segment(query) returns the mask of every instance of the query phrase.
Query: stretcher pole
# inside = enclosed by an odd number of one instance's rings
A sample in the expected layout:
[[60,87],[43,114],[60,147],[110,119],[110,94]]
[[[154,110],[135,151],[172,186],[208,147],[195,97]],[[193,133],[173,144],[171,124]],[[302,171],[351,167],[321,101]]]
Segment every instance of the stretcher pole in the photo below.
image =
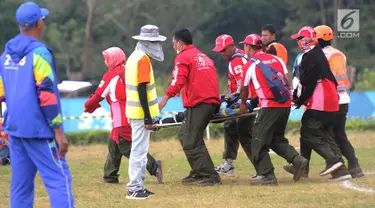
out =
[[[231,116],[218,118],[214,118],[210,120],[210,123],[221,122],[232,119],[237,118],[251,116],[255,116],[260,108],[256,108],[252,110],[254,111],[253,112],[242,114]],[[156,128],[163,128],[177,126],[181,126],[182,122],[179,122],[177,123],[158,124],[154,124],[153,127]],[[207,132],[207,127],[206,130]]]

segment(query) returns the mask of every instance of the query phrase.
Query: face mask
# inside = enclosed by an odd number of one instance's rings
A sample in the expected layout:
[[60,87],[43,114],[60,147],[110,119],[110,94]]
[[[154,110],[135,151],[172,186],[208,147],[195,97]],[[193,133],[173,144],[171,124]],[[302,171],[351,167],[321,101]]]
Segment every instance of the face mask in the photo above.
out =
[[156,42],[142,41],[138,41],[136,48],[137,49],[142,51],[148,55],[153,59],[161,62],[162,61],[164,60],[164,55],[161,42]]
[[306,37],[302,39],[297,41],[299,47],[302,52],[306,52],[312,49],[312,47],[313,49],[316,43],[316,40],[313,38],[306,38]]

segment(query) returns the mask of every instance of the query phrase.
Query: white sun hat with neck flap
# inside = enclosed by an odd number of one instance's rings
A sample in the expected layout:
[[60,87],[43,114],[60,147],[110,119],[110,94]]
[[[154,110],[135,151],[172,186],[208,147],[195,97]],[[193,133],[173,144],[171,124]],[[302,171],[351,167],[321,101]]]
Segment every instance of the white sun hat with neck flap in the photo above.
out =
[[162,42],[166,40],[168,38],[164,36],[159,34],[159,29],[157,26],[153,25],[146,25],[142,27],[140,31],[140,35],[133,36],[132,38],[136,40],[151,41],[162,41]]

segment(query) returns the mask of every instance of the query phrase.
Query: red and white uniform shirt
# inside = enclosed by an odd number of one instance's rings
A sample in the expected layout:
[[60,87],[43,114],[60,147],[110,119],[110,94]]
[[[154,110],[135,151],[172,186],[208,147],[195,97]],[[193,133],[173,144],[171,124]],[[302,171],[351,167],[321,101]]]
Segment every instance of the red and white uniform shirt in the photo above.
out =
[[108,70],[104,75],[95,93],[99,96],[106,99],[109,105],[110,105],[112,121],[113,121],[113,129],[121,126],[130,126],[127,120],[125,108],[126,104],[126,96],[125,85],[119,75],[113,70]]
[[[247,61],[244,57],[238,56],[228,61],[230,62],[229,63],[228,68],[228,73],[230,89],[231,94],[240,92],[241,82],[243,75],[243,67],[246,63]],[[237,49],[236,53],[242,53],[243,55],[243,51],[238,49]]]
[[[292,96],[290,96],[290,100],[284,103],[279,103],[275,101],[268,99],[274,97],[266,79],[262,73],[260,67],[250,60],[245,64],[244,69],[243,86],[249,86],[250,93],[255,91],[259,99],[260,107],[265,108],[289,107],[291,107]],[[262,52],[263,51],[259,50],[252,56],[257,58],[267,65],[283,74],[285,76],[287,76],[288,71],[282,59],[276,56]]]

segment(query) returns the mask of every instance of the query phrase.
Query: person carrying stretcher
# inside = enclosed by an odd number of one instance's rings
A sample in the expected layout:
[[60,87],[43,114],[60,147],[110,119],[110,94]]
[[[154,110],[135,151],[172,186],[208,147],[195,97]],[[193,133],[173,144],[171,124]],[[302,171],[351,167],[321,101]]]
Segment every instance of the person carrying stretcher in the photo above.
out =
[[277,184],[277,180],[274,173],[274,170],[269,153],[270,148],[279,155],[285,159],[288,163],[292,163],[296,170],[293,179],[298,181],[308,161],[299,155],[297,151],[291,146],[285,136],[285,131],[290,112],[292,98],[288,83],[285,77],[287,72],[287,68],[281,59],[273,55],[262,52],[262,41],[261,37],[255,34],[251,34],[242,42],[250,59],[244,67],[243,87],[241,89],[241,96],[242,100],[240,110],[241,113],[246,112],[246,100],[248,96],[249,88],[254,89],[259,97],[260,109],[255,119],[253,130],[253,137],[251,143],[251,151],[253,155],[253,163],[257,173],[260,176],[251,182],[251,185],[270,185]]
[[[303,105],[306,105],[307,109],[304,113],[301,122],[302,124],[300,133],[301,155],[309,160],[311,156],[311,151],[313,150],[326,160],[326,168],[319,173],[320,177],[332,174],[331,180],[345,180],[351,177],[342,159],[340,150],[334,140],[333,130],[335,122],[335,116],[339,109],[339,96],[337,92],[337,82],[332,72],[328,61],[317,41],[316,32],[312,27],[306,26],[300,29],[298,33],[291,36],[297,43],[300,49],[303,53],[301,61],[300,76],[301,92],[294,95],[293,104],[298,108]],[[295,167],[294,166],[286,166],[286,171],[290,172],[294,172]],[[308,176],[309,169],[307,167],[303,172],[304,177]]]
[[[224,163],[214,168],[220,174],[228,176],[235,176],[233,160],[236,160],[240,143],[250,162],[251,160],[251,134],[254,121],[254,116],[244,117],[227,120],[224,123],[224,150],[223,155]],[[240,92],[241,84],[241,80],[243,76],[243,66],[247,61],[243,51],[235,47],[233,38],[229,35],[223,34],[216,38],[214,52],[220,53],[221,56],[228,61],[228,72],[230,93],[232,94]],[[219,113],[221,116],[234,115],[238,113],[239,109],[235,110],[234,106],[228,108],[226,105],[230,106],[230,97],[239,99],[239,96],[223,96]]]
[[184,120],[180,128],[179,137],[181,144],[191,168],[190,174],[186,178],[182,179],[182,184],[187,184],[198,183],[199,186],[209,186],[222,184],[219,174],[214,169],[214,165],[203,139],[203,134],[214,113],[216,112],[220,104],[220,96],[216,68],[213,61],[206,55],[193,46],[193,39],[189,30],[185,29],[174,32],[173,43],[173,47],[177,54],[174,62],[173,79],[158,107],[162,109],[170,98],[175,96],[182,90],[181,94],[184,108],[186,108]]
[[[131,153],[132,141],[132,130],[130,125],[126,116],[126,100],[127,100],[125,88],[125,68],[124,64],[126,61],[126,55],[123,50],[117,47],[111,47],[102,52],[104,59],[104,61],[108,69],[103,76],[101,81],[94,94],[90,95],[90,98],[84,103],[84,112],[93,113],[97,108],[101,107],[100,102],[105,98],[110,107],[112,122],[112,127],[108,142],[108,155],[104,167],[104,175],[99,181],[103,183],[119,184],[119,173],[122,156],[129,158]],[[147,154],[147,159],[146,168],[149,173],[157,178],[158,183],[162,183],[162,161],[157,160],[148,153]]]

